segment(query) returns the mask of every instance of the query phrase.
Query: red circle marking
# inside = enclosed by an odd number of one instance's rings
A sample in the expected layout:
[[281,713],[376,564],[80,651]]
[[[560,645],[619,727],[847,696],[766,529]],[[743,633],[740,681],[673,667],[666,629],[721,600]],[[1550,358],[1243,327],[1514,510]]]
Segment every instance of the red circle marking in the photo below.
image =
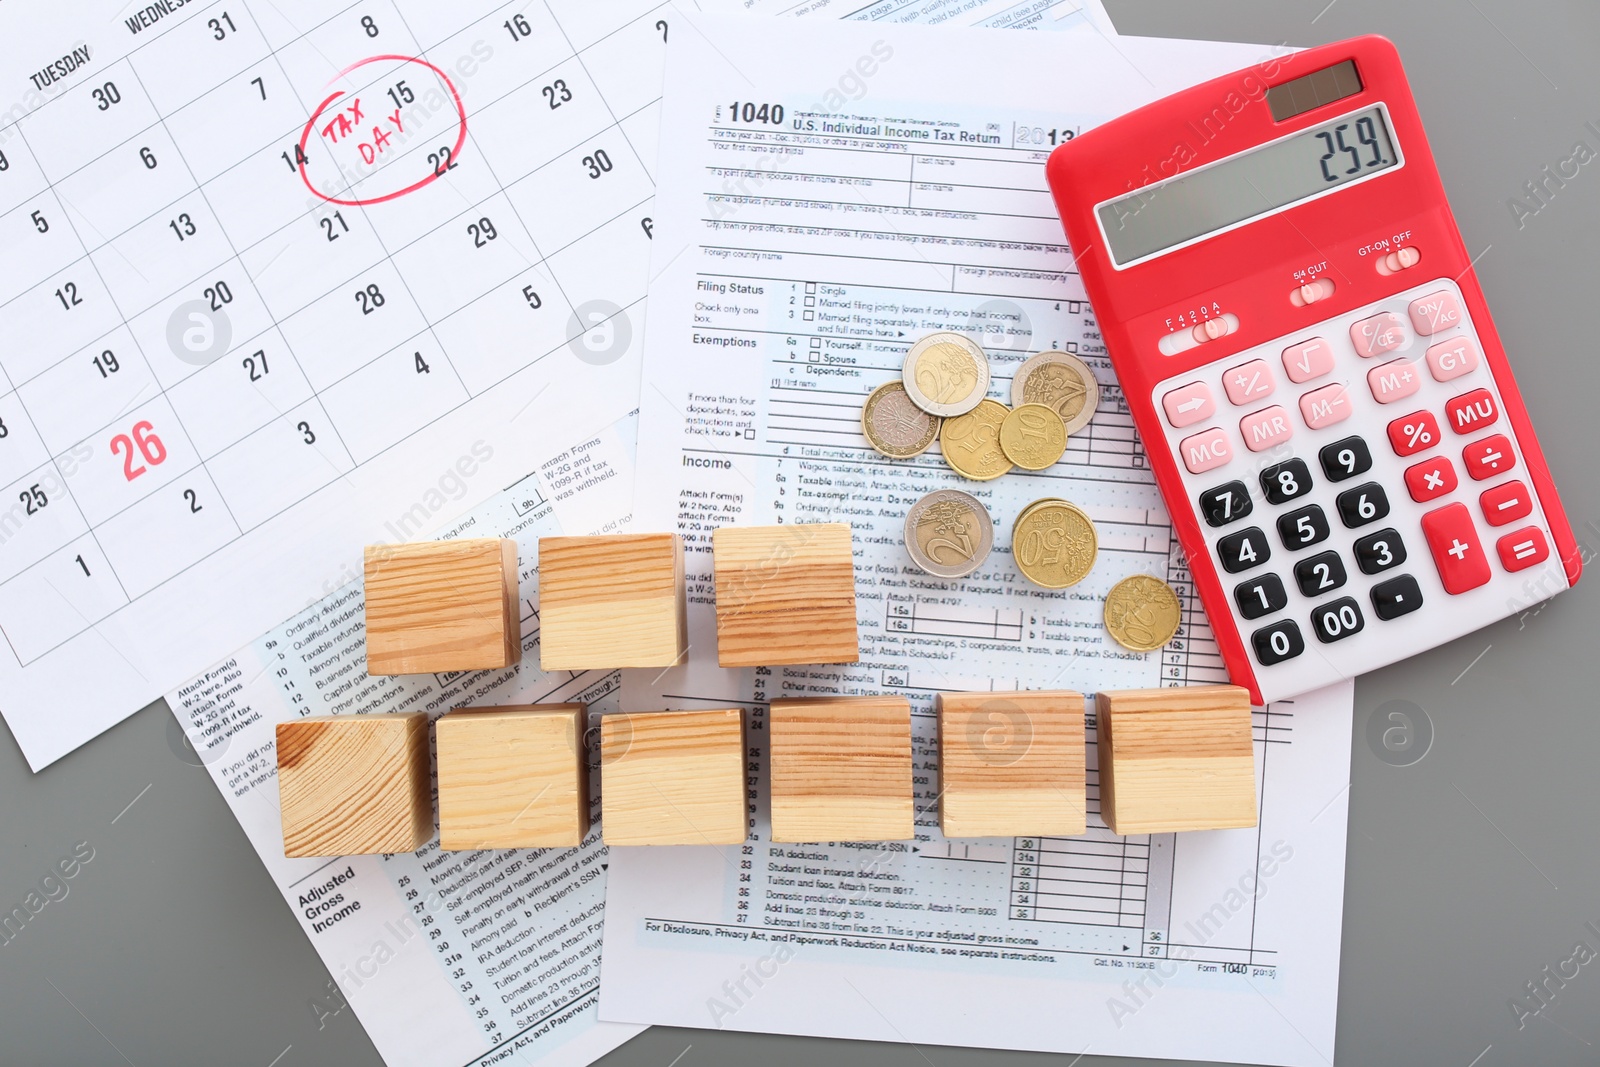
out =
[[[371,63],[390,61],[418,64],[433,72],[447,88],[458,114],[458,137],[450,152],[451,161],[458,159],[467,134],[466,114],[459,93],[444,71],[423,59],[395,54],[384,54],[363,59],[341,70],[330,80],[330,84],[354,70]],[[443,172],[437,169],[426,177],[404,188],[377,197],[345,199],[327,195],[313,186],[306,174],[305,163],[301,161],[296,168],[306,188],[322,200],[343,206],[360,206],[380,203],[394,199],[419,189],[442,176]],[[305,159],[305,149],[318,120],[331,104],[347,95],[343,90],[330,95],[319,104],[304,128],[298,147],[300,158]]]

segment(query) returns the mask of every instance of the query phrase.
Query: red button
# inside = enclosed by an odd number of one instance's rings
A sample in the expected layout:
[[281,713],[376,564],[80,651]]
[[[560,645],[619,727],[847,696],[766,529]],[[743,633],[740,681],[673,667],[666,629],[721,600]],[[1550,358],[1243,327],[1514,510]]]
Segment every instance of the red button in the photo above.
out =
[[1515,459],[1510,441],[1506,436],[1497,434],[1468,445],[1463,451],[1463,459],[1469,474],[1475,480],[1485,480],[1515,467]]
[[1488,390],[1480,388],[1452,399],[1446,403],[1447,422],[1457,434],[1473,433],[1496,422],[1499,416],[1498,407],[1493,396]]
[[1444,457],[1435,457],[1409,467],[1404,474],[1407,487],[1413,500],[1421,503],[1452,492],[1458,485],[1457,476],[1450,461]]
[[1460,594],[1487,583],[1490,577],[1489,565],[1475,531],[1470,513],[1463,503],[1451,503],[1422,516],[1422,527],[1444,587],[1452,595]]
[[1542,531],[1537,527],[1530,526],[1501,537],[1497,543],[1497,550],[1503,567],[1508,571],[1516,571],[1542,563],[1549,555],[1548,543]]
[[1518,479],[1489,489],[1480,495],[1480,504],[1486,521],[1493,526],[1501,526],[1529,515],[1532,509],[1531,495],[1525,484]]
[[1435,416],[1431,412],[1419,411],[1388,423],[1388,435],[1395,453],[1400,456],[1408,456],[1427,449],[1438,443],[1440,431]]

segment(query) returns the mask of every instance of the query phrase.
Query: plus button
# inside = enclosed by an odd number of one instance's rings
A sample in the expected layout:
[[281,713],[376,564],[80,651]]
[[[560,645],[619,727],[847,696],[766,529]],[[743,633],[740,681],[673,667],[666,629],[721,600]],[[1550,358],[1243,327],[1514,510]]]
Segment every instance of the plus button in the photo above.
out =
[[1463,503],[1452,503],[1422,515],[1421,525],[1446,593],[1457,595],[1486,584],[1491,578],[1489,563],[1482,551],[1481,544],[1470,513]]
[[1464,559],[1470,547],[1458,539],[1453,539],[1451,546],[1448,550],[1449,554],[1455,557],[1458,561]]

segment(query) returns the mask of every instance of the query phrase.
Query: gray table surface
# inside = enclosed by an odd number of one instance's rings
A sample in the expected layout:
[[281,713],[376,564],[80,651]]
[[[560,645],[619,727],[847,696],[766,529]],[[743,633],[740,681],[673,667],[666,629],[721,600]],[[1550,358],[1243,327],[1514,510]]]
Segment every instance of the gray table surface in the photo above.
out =
[[[1592,1064],[1600,1060],[1600,958],[1560,983],[1549,978],[1581,942],[1600,952],[1599,716],[1591,662],[1600,628],[1600,574],[1528,617],[1506,621],[1357,682],[1337,1062],[1494,1067],[1504,1064]],[[206,773],[184,749],[172,715],[159,702],[35,777],[7,734],[0,745],[0,901],[9,909],[80,841],[94,856],[15,941],[0,946],[0,1064],[378,1065],[381,1061],[349,1010],[319,1025],[307,1002],[323,994],[328,975]],[[1519,220],[1507,203],[1583,143],[1600,153],[1600,5],[1593,0],[1108,0],[1122,33],[1312,45],[1372,31],[1389,35],[1402,51],[1441,172],[1530,409],[1581,543],[1600,550],[1600,471],[1594,463],[1600,374],[1592,313],[1599,307],[1600,158]],[[612,1067],[813,1062],[947,1067],[996,1062],[1071,1065],[1071,1057],[654,1028],[603,1060]],[[1431,747],[1413,764],[1368,740],[1368,722],[1398,709],[1432,732]],[[1548,1006],[1519,1023],[1510,1003],[1542,980]]]

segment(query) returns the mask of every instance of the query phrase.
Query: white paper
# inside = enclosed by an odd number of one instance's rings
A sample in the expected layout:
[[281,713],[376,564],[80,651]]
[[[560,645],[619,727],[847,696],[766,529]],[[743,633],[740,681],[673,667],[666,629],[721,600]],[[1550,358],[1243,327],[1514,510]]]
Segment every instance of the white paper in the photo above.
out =
[[[911,27],[805,25],[774,39],[748,23],[697,17],[669,50],[641,417],[635,528],[680,530],[687,536],[691,656],[663,675],[624,672],[624,709],[742,705],[751,711],[753,748],[761,750],[763,707],[771,697],[896,691],[912,698],[918,839],[878,846],[771,846],[762,786],[751,799],[757,835],[742,848],[613,850],[600,1013],[604,1019],[929,1043],[1305,1064],[1333,1056],[1352,695],[1349,684],[1255,714],[1261,817],[1259,829],[1117,838],[1099,821],[1097,776],[1090,770],[1091,833],[1062,840],[945,841],[936,830],[937,755],[930,709],[936,690],[1141,687],[1227,680],[1044,188],[1043,163],[1052,145],[1092,124],[1194,82],[1270,58],[1260,46],[1017,35],[946,36]],[[936,453],[897,463],[868,450],[856,420],[867,392],[897,375],[907,345],[931,329],[961,329],[985,341],[999,398],[1026,354],[1051,347],[1077,351],[1101,378],[1100,412],[1053,469],[979,484],[959,480]],[[848,520],[855,530],[860,664],[728,672],[715,667],[708,536],[715,525]],[[968,580],[932,580],[909,566],[900,529],[908,504],[932,489],[959,486],[984,499],[997,521],[996,551]],[[1028,585],[1010,562],[1009,524],[1027,501],[1055,494],[1075,501],[1095,519],[1101,544],[1094,572],[1074,589],[1053,593]],[[1115,581],[1139,571],[1166,577],[1187,605],[1180,637],[1157,655],[1128,654],[1104,636],[1100,602]],[[829,74],[855,72],[847,92]]]
[[334,980],[307,1008],[320,1019],[351,1008],[390,1067],[438,1067],[513,1062],[575,1067],[590,1062],[639,1032],[636,1026],[598,1023],[596,1013],[606,854],[597,826],[576,849],[442,852],[436,838],[415,854],[324,859],[285,859],[279,811],[274,732],[277,723],[308,714],[377,714],[424,710],[435,716],[457,706],[583,701],[595,712],[615,706],[619,675],[605,671],[544,673],[537,669],[536,543],[542,535],[613,532],[626,527],[625,489],[631,482],[633,419],[548,458],[538,469],[442,531],[441,537],[515,536],[522,562],[523,662],[516,669],[374,679],[365,674],[362,583],[357,577],[166,696],[176,716]]
[[709,13],[753,12],[795,16],[818,15],[830,18],[864,21],[1050,30],[1093,29],[1108,36],[1117,33],[1101,0],[885,0],[864,4],[854,0],[692,0],[688,6]]

